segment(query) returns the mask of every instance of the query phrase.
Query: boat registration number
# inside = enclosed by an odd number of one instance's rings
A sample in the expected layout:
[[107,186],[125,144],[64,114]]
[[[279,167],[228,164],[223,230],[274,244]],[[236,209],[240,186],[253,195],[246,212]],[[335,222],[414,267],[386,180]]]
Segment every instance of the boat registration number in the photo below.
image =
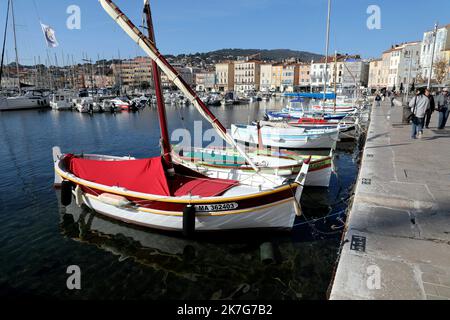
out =
[[205,212],[222,211],[233,210],[237,208],[238,208],[238,204],[234,202],[232,203],[216,204],[200,205],[196,205],[195,207],[197,212]]

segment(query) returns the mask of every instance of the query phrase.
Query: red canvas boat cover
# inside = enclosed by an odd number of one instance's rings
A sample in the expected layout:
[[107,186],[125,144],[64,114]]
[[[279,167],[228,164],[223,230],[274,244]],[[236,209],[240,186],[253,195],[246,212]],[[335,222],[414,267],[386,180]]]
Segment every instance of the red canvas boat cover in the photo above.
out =
[[174,178],[167,179],[165,173],[163,162],[161,157],[136,160],[114,161],[106,161],[78,158],[73,155],[67,155],[65,158],[65,164],[67,169],[76,176],[82,179],[107,186],[119,186],[131,191],[139,192],[149,194],[167,196],[182,196],[190,194],[194,196],[208,197],[220,195],[239,182],[232,180],[214,179],[208,178],[190,170],[179,170],[185,172],[177,172]]

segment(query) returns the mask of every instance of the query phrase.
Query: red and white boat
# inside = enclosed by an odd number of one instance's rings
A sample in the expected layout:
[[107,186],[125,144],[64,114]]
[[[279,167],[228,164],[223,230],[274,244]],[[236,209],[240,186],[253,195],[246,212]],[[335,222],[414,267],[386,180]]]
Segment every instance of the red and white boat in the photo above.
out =
[[209,178],[182,165],[175,164],[171,159],[171,147],[169,142],[164,103],[160,85],[159,67],[184,94],[225,140],[237,150],[255,170],[255,174],[259,174],[256,166],[249,157],[235,142],[223,126],[176,71],[159,52],[155,45],[149,2],[145,1],[144,12],[147,18],[149,37],[144,36],[139,30],[111,0],[100,0],[103,7],[126,32],[152,59],[152,72],[155,86],[161,131],[163,156],[145,159],[136,159],[129,157],[118,157],[103,155],[84,155],[63,154],[57,146],[53,150],[55,177],[55,184],[61,186],[61,202],[65,205],[71,203],[73,194],[79,206],[84,204],[96,211],[107,216],[130,223],[153,228],[183,231],[187,236],[195,231],[207,231],[256,228],[292,228],[295,216],[302,214],[299,203],[309,166],[310,159],[306,160],[294,182],[277,185],[254,186],[233,180],[217,179]]

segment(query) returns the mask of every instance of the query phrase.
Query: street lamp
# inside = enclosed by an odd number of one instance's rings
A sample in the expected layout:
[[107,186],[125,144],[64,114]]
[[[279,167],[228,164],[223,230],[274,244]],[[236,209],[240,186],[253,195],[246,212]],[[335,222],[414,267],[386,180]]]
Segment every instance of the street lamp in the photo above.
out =
[[435,47],[437,35],[438,23],[435,23],[435,25],[432,33],[433,37],[432,56],[431,54],[430,65],[430,70],[428,78],[427,88],[430,89],[432,73],[433,73],[433,66],[435,50]]

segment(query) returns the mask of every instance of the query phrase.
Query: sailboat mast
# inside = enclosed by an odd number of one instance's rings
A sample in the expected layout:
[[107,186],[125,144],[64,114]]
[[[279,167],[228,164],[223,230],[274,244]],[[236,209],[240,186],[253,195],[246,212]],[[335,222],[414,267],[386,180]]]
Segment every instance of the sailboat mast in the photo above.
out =
[[327,20],[326,39],[326,44],[325,61],[324,88],[324,94],[323,96],[325,101],[326,95],[327,86],[328,76],[328,63],[329,43],[330,25],[331,5],[331,0],[328,0],[328,9]]
[[10,0],[11,7],[11,11],[13,22],[13,27],[14,43],[15,47],[16,65],[16,70],[17,74],[18,84],[19,96],[21,93],[20,79],[19,70],[19,61],[17,44],[16,35],[16,28],[14,11],[13,0]]
[[0,90],[2,89],[1,84],[3,74],[4,60],[5,51],[6,45],[7,32],[8,26],[9,14],[10,0],[8,0],[7,11],[6,15],[6,19],[3,42],[1,59],[0,64]]
[[336,112],[336,108],[337,90],[337,51],[335,51],[334,60],[334,95],[335,93],[334,102],[334,112]]
[[[172,161],[171,156],[171,148],[168,131],[166,113],[164,100],[161,87],[161,81],[159,68],[154,60],[151,61],[152,70],[152,74],[156,98],[157,100],[157,107],[159,115],[159,119],[161,134],[161,145],[163,153],[163,157],[166,163],[169,167],[169,171],[173,171]],[[149,39],[153,44],[156,47],[155,35],[149,0],[144,1],[144,12],[147,24],[148,34]]]
[[118,7],[114,4],[112,0],[99,0],[102,6],[111,17],[148,55],[168,77],[181,91],[191,102],[199,112],[213,127],[220,136],[237,150],[245,159],[250,166],[258,173],[259,169],[252,160],[228,133],[226,129],[208,108],[190,86],[186,82],[177,71],[164,57],[148,38],[140,31]]

